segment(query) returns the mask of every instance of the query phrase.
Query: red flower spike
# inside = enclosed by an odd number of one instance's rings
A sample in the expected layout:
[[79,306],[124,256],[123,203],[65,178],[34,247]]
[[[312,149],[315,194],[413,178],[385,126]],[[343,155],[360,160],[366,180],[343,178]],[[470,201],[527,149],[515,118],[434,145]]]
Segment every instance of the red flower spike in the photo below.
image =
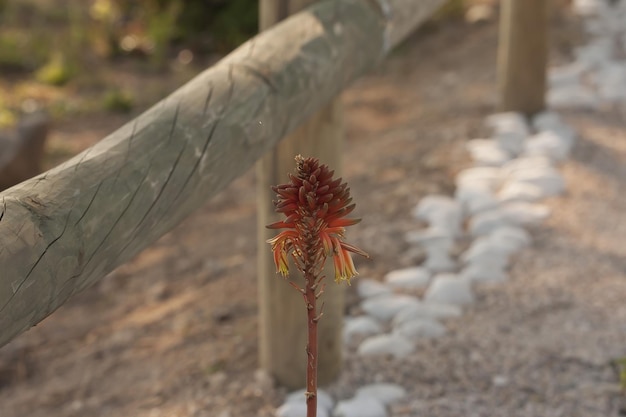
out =
[[[277,199],[274,203],[276,211],[284,214],[287,219],[266,226],[272,229],[287,229],[268,241],[272,247],[276,269],[284,276],[288,274],[287,256],[291,255],[299,269],[320,270],[328,257],[333,257],[336,281],[348,281],[357,274],[349,252],[369,257],[365,252],[354,246],[344,242],[345,227],[358,223],[361,219],[352,219],[344,217],[354,210],[355,205],[351,204],[350,191],[346,183],[342,183],[341,178],[332,179],[334,172],[314,158],[304,158],[298,155],[296,159],[296,170],[294,174],[289,174],[289,183],[272,187],[273,191],[277,193]],[[322,265],[316,265],[320,261]]]
[[305,302],[307,315],[306,378],[306,395],[307,417],[315,417],[317,408],[317,359],[318,355],[317,324],[322,315],[323,303],[321,309],[317,309],[317,300],[323,292],[324,288],[322,269],[328,257],[332,257],[333,261],[336,281],[348,280],[358,274],[349,252],[369,257],[364,251],[344,241],[345,235],[345,227],[358,223],[360,219],[352,219],[345,217],[354,210],[348,186],[339,179],[332,179],[334,172],[314,158],[304,158],[298,155],[296,159],[296,170],[294,174],[289,174],[289,183],[272,187],[273,191],[277,194],[277,199],[274,203],[276,210],[284,215],[285,219],[266,226],[272,229],[286,229],[267,242],[271,244],[275,266],[278,272],[285,276],[289,273],[288,257],[291,256],[297,269],[303,273],[305,286],[301,288],[293,282],[289,282],[302,294]]

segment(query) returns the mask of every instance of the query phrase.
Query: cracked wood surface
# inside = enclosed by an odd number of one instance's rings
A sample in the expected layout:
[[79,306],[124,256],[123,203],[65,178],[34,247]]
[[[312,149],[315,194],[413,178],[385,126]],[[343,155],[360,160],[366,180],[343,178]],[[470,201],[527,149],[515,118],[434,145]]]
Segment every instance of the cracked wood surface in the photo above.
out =
[[382,0],[343,0],[320,2],[251,39],[229,55],[135,119],[64,164],[0,193],[0,346],[45,318],[70,298],[134,256],[169,230],[249,168],[281,139],[332,99],[351,82],[375,66],[389,49],[427,18],[444,1]]

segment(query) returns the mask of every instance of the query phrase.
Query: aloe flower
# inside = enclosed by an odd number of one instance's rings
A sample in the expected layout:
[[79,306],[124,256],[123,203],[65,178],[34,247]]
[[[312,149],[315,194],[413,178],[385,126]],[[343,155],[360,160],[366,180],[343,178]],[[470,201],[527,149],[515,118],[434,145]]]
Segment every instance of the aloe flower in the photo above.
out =
[[324,288],[322,270],[328,256],[334,258],[335,282],[348,281],[357,274],[349,252],[368,257],[366,253],[356,247],[345,242],[345,227],[358,223],[361,220],[346,218],[354,209],[355,205],[351,204],[350,191],[346,183],[341,183],[341,178],[333,179],[334,172],[314,158],[303,158],[299,154],[296,158],[296,175],[291,174],[289,183],[272,187],[278,198],[274,203],[277,211],[285,215],[286,219],[267,226],[272,229],[286,229],[268,241],[271,245],[277,271],[286,277],[289,272],[288,255],[292,257],[296,266],[304,275],[305,287],[301,288],[291,280],[290,283],[303,295],[306,307],[308,335],[307,342],[306,393],[307,417],[317,417],[317,324],[322,315],[323,304],[318,313],[316,301],[323,294]]
[[289,174],[289,183],[272,187],[273,191],[277,193],[278,200],[274,201],[276,211],[284,214],[286,219],[267,226],[272,229],[286,229],[268,241],[272,248],[277,271],[284,276],[288,276],[288,254],[292,255],[295,263],[300,271],[312,271],[314,276],[318,276],[327,258],[333,258],[336,283],[344,280],[350,283],[350,279],[358,274],[351,258],[350,252],[369,257],[364,251],[344,241],[345,237],[345,227],[358,223],[360,219],[345,218],[355,209],[355,204],[351,204],[350,191],[346,183],[341,183],[341,178],[332,179],[334,172],[314,158],[303,158],[299,154],[296,158],[296,174]]

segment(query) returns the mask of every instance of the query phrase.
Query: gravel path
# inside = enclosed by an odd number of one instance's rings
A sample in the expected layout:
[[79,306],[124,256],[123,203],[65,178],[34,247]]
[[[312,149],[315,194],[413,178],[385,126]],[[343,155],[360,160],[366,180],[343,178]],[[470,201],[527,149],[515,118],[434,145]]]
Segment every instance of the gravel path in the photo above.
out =
[[[626,93],[626,64],[622,59],[626,28],[620,16],[626,16],[626,5],[594,13],[594,3],[578,1],[588,15],[586,27],[591,36],[591,43],[578,50],[576,62],[552,71],[550,101],[554,107],[570,107],[560,112],[577,133],[577,141],[566,162],[560,162],[571,150],[551,146],[553,138],[540,138],[523,152],[550,156],[562,173],[567,191],[562,195],[544,200],[549,210],[537,205],[531,226],[533,245],[516,255],[510,273],[494,280],[508,282],[474,285],[474,295],[458,288],[448,290],[449,303],[466,305],[462,317],[443,318],[445,328],[436,321],[419,322],[416,338],[407,344],[392,334],[379,336],[399,309],[415,307],[416,299],[405,295],[393,297],[387,294],[393,285],[396,291],[404,283],[426,295],[421,299],[427,301],[437,279],[452,284],[469,278],[462,273],[428,280],[429,274],[446,271],[428,266],[428,255],[424,268],[413,268],[391,278],[383,288],[369,282],[361,287],[361,292],[383,292],[360,305],[366,314],[355,321],[356,333],[370,334],[370,339],[349,350],[347,368],[340,381],[328,389],[335,398],[346,399],[355,394],[355,387],[378,382],[397,384],[393,387],[378,387],[407,391],[396,396],[390,407],[392,416],[618,416],[626,414],[626,398],[620,386],[619,369],[614,360],[626,357],[626,251],[621,243],[626,235]],[[508,158],[496,141],[471,142],[468,148],[480,165],[502,166]],[[385,412],[361,399],[361,409],[351,401],[340,403],[334,414],[342,416],[384,416]],[[471,213],[469,229],[481,213],[491,210],[489,198],[478,197],[480,208]],[[456,211],[451,215],[444,215],[449,235],[456,235]],[[451,246],[443,244],[443,254],[438,247],[432,252],[446,257],[438,265],[451,263],[444,254]],[[438,215],[446,211],[449,200],[436,208]],[[538,228],[537,223],[548,211],[553,214]],[[291,417],[290,410],[283,408],[278,415]],[[556,191],[543,194],[560,194],[560,179]],[[537,191],[524,189],[522,195]],[[423,234],[413,239],[423,242]]]
[[407,398],[393,407],[392,415],[431,416],[619,416],[626,412],[617,374],[610,361],[626,355],[626,250],[622,244],[626,229],[626,129],[612,128],[609,136],[606,131],[607,119],[618,120],[618,114],[601,114],[575,117],[581,136],[570,161],[561,167],[568,185],[568,194],[548,202],[554,213],[543,227],[533,233],[533,247],[523,252],[514,264],[509,283],[488,288],[479,286],[477,303],[464,316],[449,323],[450,334],[442,338],[421,343],[417,353],[401,364],[374,365],[355,360],[352,365],[363,375],[382,368],[388,379],[395,379],[410,390]]
[[[611,44],[626,45],[624,34],[607,41],[612,29],[626,29],[626,16],[608,12],[609,24],[588,19],[587,32],[600,38],[574,53],[584,65],[563,66],[551,74],[551,106],[575,105],[572,110],[558,111],[579,136],[566,162],[555,163],[567,186],[564,193],[542,201],[552,214],[541,224],[528,229],[532,244],[514,255],[491,281],[506,281],[472,285],[472,292],[454,296],[461,305],[435,309],[438,318],[403,330],[420,336],[405,347],[404,359],[358,355],[359,339],[351,341],[341,379],[328,389],[333,402],[362,397],[339,408],[349,417],[496,416],[626,416],[626,403],[613,360],[626,356],[626,260],[623,243],[626,202],[626,74],[623,50],[616,54]],[[286,392],[257,370],[256,288],[253,239],[255,204],[253,175],[247,175],[140,256],[70,302],[43,323],[0,350],[0,417],[58,417],[131,415],[141,417],[273,417]],[[346,93],[348,149],[354,151],[346,169],[363,222],[350,233],[350,239],[373,255],[373,261],[356,260],[361,276],[352,288],[367,278],[387,279],[394,291],[425,298],[434,276],[432,269],[461,271],[458,255],[470,244],[467,237],[455,241],[452,255],[430,256],[449,243],[443,238],[426,251],[410,245],[424,237],[410,233],[407,243],[404,232],[421,227],[410,213],[420,197],[429,194],[454,195],[453,177],[467,161],[464,146],[469,138],[484,136],[483,117],[493,111],[496,28],[493,24],[468,28],[455,24],[429,34],[386,63],[385,68]],[[555,62],[564,63],[577,39],[565,21],[554,23]],[[487,164],[500,164],[507,156],[483,142],[472,142]],[[392,325],[363,320],[358,325],[374,333],[390,331]],[[458,227],[455,208],[443,216],[455,225],[446,230],[453,235]],[[402,298],[413,313],[424,310],[424,305]],[[532,198],[536,190],[525,187],[512,190]],[[365,306],[350,302],[350,314],[360,314]],[[390,275],[393,268],[429,267]],[[367,404],[366,410],[353,414],[356,404]],[[374,391],[364,385],[386,382]],[[295,400],[304,404],[302,393]]]
[[445,321],[449,333],[439,338],[418,340],[415,352],[401,360],[351,356],[342,380],[330,389],[337,398],[348,398],[354,393],[351,388],[374,382],[393,382],[407,389],[407,396],[391,405],[391,416],[559,416],[604,417],[625,415],[626,401],[613,360],[626,356],[626,251],[623,243],[626,227],[626,127],[623,123],[625,112],[613,109],[580,114],[570,112],[569,121],[581,133],[569,161],[560,166],[568,187],[565,195],[547,200],[553,214],[541,227],[532,230],[533,245],[518,255],[510,272],[511,277],[505,284],[479,285],[476,289],[476,302],[460,317]]

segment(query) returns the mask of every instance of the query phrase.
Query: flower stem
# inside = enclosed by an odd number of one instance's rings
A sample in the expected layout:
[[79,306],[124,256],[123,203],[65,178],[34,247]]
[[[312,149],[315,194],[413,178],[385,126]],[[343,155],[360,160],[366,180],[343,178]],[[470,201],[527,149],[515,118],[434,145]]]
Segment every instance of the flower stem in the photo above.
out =
[[306,393],[307,417],[317,417],[317,372],[318,350],[318,323],[319,317],[317,313],[315,286],[316,278],[313,274],[305,272],[305,299],[307,310],[307,315],[308,335],[306,351],[307,355],[306,382]]
[[348,281],[358,274],[349,253],[354,253],[367,257],[367,253],[344,241],[345,227],[356,224],[359,220],[345,217],[356,208],[350,197],[349,187],[339,179],[333,179],[334,172],[314,158],[304,158],[298,154],[296,158],[296,173],[290,176],[289,183],[271,187],[278,194],[275,203],[276,211],[284,214],[287,218],[266,226],[272,229],[286,229],[268,241],[272,246],[274,261],[278,272],[287,277],[289,273],[288,257],[292,257],[298,270],[303,273],[305,281],[304,290],[291,281],[290,284],[303,295],[307,310],[307,325],[308,333],[306,351],[307,356],[306,379],[306,393],[307,417],[316,417],[317,413],[318,322],[322,315],[323,303],[318,314],[317,301],[324,291],[324,276],[319,276],[328,257],[333,257],[335,282]]

